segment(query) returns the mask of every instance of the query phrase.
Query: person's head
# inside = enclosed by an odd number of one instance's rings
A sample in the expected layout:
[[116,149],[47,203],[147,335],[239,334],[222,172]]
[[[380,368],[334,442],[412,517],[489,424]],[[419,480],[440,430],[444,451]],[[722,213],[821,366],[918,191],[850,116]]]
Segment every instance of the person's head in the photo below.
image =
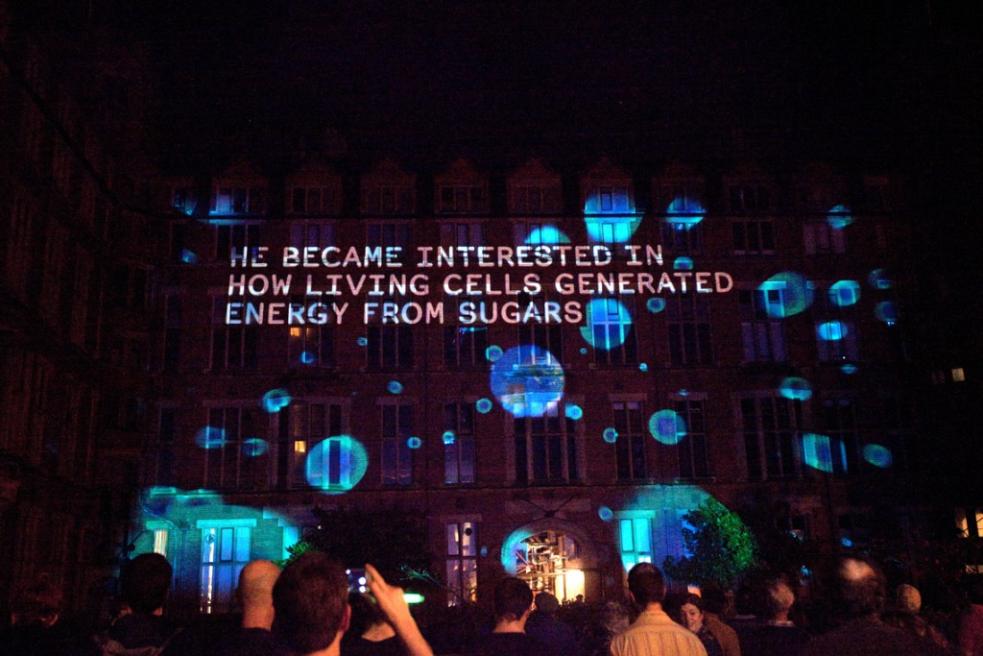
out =
[[917,588],[908,584],[900,584],[895,590],[897,609],[901,611],[917,615],[920,611],[922,603],[921,594]]
[[500,580],[495,589],[494,598],[495,617],[497,621],[522,621],[527,618],[532,606],[533,596],[529,586],[523,581],[514,577],[508,577]]
[[48,574],[42,573],[32,580],[17,588],[11,601],[11,621],[13,625],[51,627],[56,623],[59,617],[62,605],[62,591],[52,580]]
[[535,596],[535,607],[538,612],[548,615],[553,615],[559,610],[559,601],[553,594],[546,592],[541,592]]
[[704,611],[720,615],[724,615],[724,611],[727,604],[727,599],[723,588],[718,584],[710,582],[703,585],[701,592],[701,596],[704,606]]
[[122,599],[134,613],[150,615],[162,610],[170,587],[173,571],[165,557],[156,553],[144,553],[126,563],[122,569],[120,580]]
[[275,611],[273,631],[286,646],[295,651],[305,654],[325,649],[339,640],[348,627],[350,616],[350,608],[348,604],[348,580],[342,566],[324,554],[308,552],[301,556],[282,571],[273,588],[273,603]]
[[351,618],[349,631],[356,635],[361,635],[370,628],[388,621],[385,616],[375,603],[365,594],[355,592],[350,592],[348,599],[351,610]]
[[653,603],[661,603],[665,597],[666,587],[661,571],[654,565],[650,563],[638,563],[630,570],[628,576],[628,586],[633,602],[643,609]]
[[680,607],[680,616],[687,628],[694,633],[699,631],[703,625],[704,612],[702,599],[698,596],[694,594],[687,594],[684,599]]
[[795,601],[795,596],[790,586],[782,579],[774,579],[766,583],[765,590],[764,606],[770,620],[787,620],[789,612]]
[[242,570],[239,577],[237,592],[238,598],[243,610],[243,620],[251,625],[269,629],[272,623],[273,611],[272,591],[280,572],[280,568],[269,560],[256,560],[247,564]]
[[851,618],[868,616],[879,613],[883,610],[885,599],[885,579],[879,568],[871,561],[862,557],[845,557],[840,560],[836,572],[836,583],[837,599],[842,613]]

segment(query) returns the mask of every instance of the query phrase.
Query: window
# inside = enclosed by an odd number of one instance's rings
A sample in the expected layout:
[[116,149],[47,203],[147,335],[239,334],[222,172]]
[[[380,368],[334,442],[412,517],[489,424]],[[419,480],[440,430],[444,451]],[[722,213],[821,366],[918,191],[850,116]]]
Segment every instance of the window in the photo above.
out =
[[293,223],[290,228],[290,245],[301,249],[307,247],[317,247],[321,249],[335,244],[335,227],[333,223]]
[[165,295],[165,302],[163,367],[167,371],[177,371],[180,360],[180,343],[182,323],[182,309],[181,296],[179,291]]
[[713,364],[709,315],[709,305],[705,299],[693,294],[682,294],[669,299],[667,307],[668,330],[670,361],[673,366],[688,366]]
[[822,401],[822,422],[826,435],[831,439],[831,464],[833,473],[845,473],[857,470],[857,459],[858,447],[855,404],[854,400],[848,397],[826,398]]
[[767,289],[765,290],[740,290],[739,295],[743,357],[743,362],[783,362],[787,359],[784,322],[769,317],[767,309],[784,306],[783,290],[777,289]]
[[516,474],[516,482],[537,484],[556,483],[564,483],[580,479],[578,461],[576,431],[576,422],[566,417],[564,404],[551,404],[542,417],[514,418],[514,439]]
[[443,329],[444,343],[444,364],[449,369],[465,368],[470,369],[477,367],[482,368],[486,366],[485,352],[487,341],[487,327],[471,325],[444,325]]
[[[342,405],[335,403],[293,400],[286,412],[281,411],[280,422],[280,452],[286,454],[289,462],[288,469],[281,478],[290,487],[299,488],[308,486],[307,469],[308,453],[320,442],[328,437],[339,436],[344,432],[342,421]],[[328,471],[324,479],[331,483],[335,481],[340,485],[344,483],[341,472],[337,469]],[[326,463],[321,463],[323,467],[330,467],[331,463],[341,464],[338,460],[331,458],[334,453],[329,446],[327,453]]]
[[552,223],[532,221],[517,221],[513,223],[514,245],[529,245],[533,246],[569,243],[570,239],[561,229],[557,223]]
[[440,245],[444,247],[469,246],[479,246],[484,245],[484,227],[482,223],[474,222],[442,222],[440,225]]
[[671,253],[678,254],[701,254],[703,241],[703,222],[687,227],[672,221],[672,217],[666,217],[661,226],[661,237],[663,246]]
[[171,207],[181,213],[189,216],[193,215],[197,205],[197,198],[194,189],[186,186],[172,188],[171,193]]
[[457,521],[446,524],[447,552],[446,566],[448,598],[448,606],[454,606],[476,601],[478,540],[477,533],[477,523],[470,521]]
[[255,369],[257,365],[257,326],[228,325],[225,323],[226,297],[216,295],[213,299],[213,307],[211,331],[210,370],[235,369]]
[[442,439],[444,445],[445,467],[444,483],[450,485],[475,483],[475,412],[473,403],[458,402],[444,404],[443,434]]
[[958,367],[960,368],[953,368],[951,371],[952,381],[957,383],[961,382],[965,382],[965,373],[964,368]]
[[479,213],[488,211],[488,202],[486,190],[481,185],[448,185],[440,187],[438,196],[439,202],[439,211],[445,213]]
[[238,525],[201,527],[201,570],[199,599],[201,612],[210,614],[230,611],[234,604],[236,586],[240,572],[250,559],[251,526]]
[[798,404],[786,399],[768,396],[744,398],[740,400],[741,421],[744,437],[749,479],[755,480],[795,477],[797,471],[795,458],[796,452],[795,437],[800,425],[800,412]]
[[616,443],[617,459],[617,476],[619,480],[642,480],[647,478],[648,474],[646,465],[645,448],[646,436],[641,403],[636,401],[628,402],[614,402],[612,406],[614,415],[614,426],[618,434]]
[[553,214],[561,212],[561,190],[559,185],[539,186],[522,185],[512,187],[510,198],[510,212],[517,215],[530,214]]
[[760,185],[734,185],[729,188],[730,211],[737,213],[766,210],[770,208],[770,195],[767,187]]
[[291,212],[297,214],[335,214],[335,197],[333,188],[321,186],[300,186],[293,188],[291,198]]
[[155,529],[153,532],[153,553],[161,555],[166,558],[167,554],[168,530],[164,529]]
[[816,325],[817,354],[819,361],[837,363],[844,361],[856,361],[859,357],[858,336],[855,322],[850,318],[854,307],[848,308],[840,307],[835,304],[828,293],[817,297],[814,306],[817,318]]
[[382,185],[363,190],[362,205],[363,214],[370,215],[404,215],[413,213],[415,206],[415,195],[411,186],[402,186]]
[[413,406],[406,404],[386,404],[381,406],[382,412],[382,481],[384,485],[410,485],[412,481],[412,451],[406,442],[413,434]]
[[268,484],[268,469],[269,463],[268,456],[248,457],[248,449],[243,449],[245,440],[252,438],[266,438],[264,415],[259,407],[247,407],[214,407],[209,409],[207,426],[218,438],[213,441],[218,443],[204,450],[206,463],[204,488],[217,489],[265,489]]
[[707,453],[707,442],[705,428],[705,402],[700,399],[694,399],[691,392],[689,398],[677,399],[674,404],[675,411],[682,419],[686,427],[687,434],[676,446],[678,456],[679,478],[688,480],[706,478],[710,476]]
[[246,187],[237,187],[221,185],[213,189],[211,203],[210,214],[217,215],[252,214],[262,214],[265,210],[265,190],[260,186]]
[[413,369],[413,335],[411,326],[386,324],[388,325],[367,325],[367,365],[370,370],[394,370]]
[[403,248],[404,252],[409,249],[410,235],[410,227],[408,223],[403,223],[385,222],[387,223],[371,223],[367,225],[367,246],[372,247],[399,247]]
[[161,486],[169,486],[173,484],[174,444],[176,413],[176,408],[160,408],[159,419],[157,460],[156,476],[154,483]]
[[[526,324],[520,323],[518,327],[518,343],[525,345],[532,344],[548,352],[558,361],[563,361],[563,333],[561,325],[530,323]],[[520,304],[526,304],[528,296],[520,295]]]
[[260,226],[256,224],[246,224],[241,223],[233,225],[215,225],[216,235],[215,260],[222,261],[230,258],[233,251],[241,253],[243,248],[249,248],[251,255],[255,256],[260,242]]
[[835,229],[824,221],[806,223],[803,228],[805,251],[806,255],[827,254],[845,254],[846,231],[839,229]]
[[775,249],[774,228],[773,221],[769,219],[750,219],[736,220],[731,222],[734,248],[734,253],[739,255],[748,254],[773,254]]
[[626,213],[632,211],[628,186],[619,185],[593,187],[588,194],[584,212],[588,214],[609,213]]
[[651,519],[646,517],[636,517],[619,519],[619,538],[622,562],[625,569],[629,570],[635,565],[642,562],[651,563],[653,555],[651,536],[652,532]]
[[[631,317],[636,315],[634,311],[634,297],[622,297],[617,299],[611,298],[600,299],[602,302],[593,302],[588,305],[587,318],[590,328],[595,361],[599,365],[623,365],[637,363],[637,347],[636,332],[633,328]],[[559,359],[563,354],[556,354]]]

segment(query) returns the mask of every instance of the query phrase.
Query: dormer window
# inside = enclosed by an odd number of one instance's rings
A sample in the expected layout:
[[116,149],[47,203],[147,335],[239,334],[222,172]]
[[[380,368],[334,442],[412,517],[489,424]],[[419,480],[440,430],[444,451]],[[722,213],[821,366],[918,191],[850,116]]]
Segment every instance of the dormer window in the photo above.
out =
[[487,211],[487,196],[483,187],[479,185],[445,185],[440,187],[439,202],[439,211],[447,213],[474,213]]

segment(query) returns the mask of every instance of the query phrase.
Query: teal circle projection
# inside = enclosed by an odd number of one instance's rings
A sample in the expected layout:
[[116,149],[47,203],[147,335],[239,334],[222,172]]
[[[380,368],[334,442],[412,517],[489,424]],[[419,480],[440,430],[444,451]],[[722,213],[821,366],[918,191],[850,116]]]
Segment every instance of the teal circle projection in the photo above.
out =
[[666,211],[667,215],[665,220],[677,231],[690,230],[701,222],[706,214],[706,210],[700,202],[694,199],[683,196],[676,196],[669,204]]
[[653,438],[662,443],[668,445],[674,445],[679,443],[686,435],[687,431],[685,422],[681,416],[673,410],[669,409],[664,409],[656,412],[650,417],[648,423],[649,431]]
[[646,304],[646,308],[650,313],[655,314],[662,312],[666,308],[666,303],[665,299],[658,297],[652,297],[647,300]]
[[569,237],[555,226],[551,225],[545,225],[535,228],[529,233],[525,240],[525,244],[530,245],[550,245],[567,244],[571,243]]
[[492,345],[487,347],[485,351],[485,355],[486,359],[490,362],[495,362],[501,358],[503,354],[502,348],[496,345]]
[[893,462],[893,457],[892,452],[888,448],[878,444],[866,444],[863,449],[863,459],[873,466],[880,468],[889,468]]
[[367,346],[369,340],[365,337],[358,337],[356,341],[356,344],[361,347]]
[[833,228],[839,230],[849,226],[853,221],[853,217],[849,208],[842,204],[837,204],[830,208],[827,214],[827,223]]
[[403,385],[399,381],[395,380],[390,380],[387,385],[387,390],[390,394],[397,395],[401,394],[403,391]]
[[586,232],[591,241],[607,244],[628,242],[638,227],[642,217],[635,213],[635,209],[625,189],[612,189],[592,192],[587,197],[584,208]]
[[855,304],[859,301],[861,288],[860,284],[854,280],[839,280],[832,285],[828,291],[830,302],[837,306],[844,307],[851,306]]
[[201,448],[206,449],[222,448],[226,443],[226,431],[222,428],[206,426],[196,433],[195,440],[196,444]]
[[813,393],[810,383],[805,379],[801,377],[785,377],[782,381],[779,387],[779,394],[784,398],[797,401],[806,401],[810,399]]
[[442,435],[442,441],[444,445],[453,445],[456,440],[456,436],[453,431],[447,430]]
[[582,355],[586,355],[588,352],[587,348],[583,347],[582,346],[579,350],[579,353]]
[[601,506],[598,510],[598,515],[601,520],[607,522],[611,521],[613,519],[614,515],[613,511],[609,507],[605,506]]
[[602,433],[602,437],[605,442],[611,444],[615,443],[618,438],[618,433],[616,429],[612,427],[606,427]]
[[490,374],[490,389],[503,407],[515,417],[541,417],[559,402],[564,393],[565,379],[563,368],[550,352],[535,345],[524,345],[511,348],[493,363]]
[[575,421],[580,420],[583,416],[583,411],[581,407],[576,404],[567,404],[565,408],[565,415],[567,418]]
[[759,299],[762,307],[770,318],[784,318],[798,314],[806,310],[812,305],[814,298],[814,284],[799,273],[792,272],[782,272],[769,278],[758,286],[758,290],[761,295]]
[[858,365],[851,363],[845,363],[840,366],[841,372],[847,375],[851,375],[855,374],[858,370]]
[[262,401],[262,408],[268,413],[277,413],[281,410],[289,405],[292,400],[290,394],[284,389],[278,388],[267,391],[263,396]]
[[827,321],[819,324],[816,329],[817,335],[821,340],[828,341],[838,341],[844,339],[849,333],[849,329],[847,325],[840,321]]
[[316,360],[316,356],[312,352],[308,351],[303,351],[300,355],[299,360],[304,364],[313,364]]
[[480,414],[486,414],[490,412],[493,408],[493,404],[491,400],[487,398],[480,398],[476,403],[476,408]]
[[408,448],[413,449],[419,449],[422,445],[422,439],[417,436],[412,436],[407,439],[407,444]]
[[893,280],[889,276],[885,269],[879,268],[871,271],[868,277],[868,282],[873,289],[884,290],[888,290],[892,288],[894,284]]
[[646,372],[648,371],[648,367],[647,363],[643,362],[639,364],[639,370],[642,372]]
[[248,438],[243,441],[242,448],[243,454],[248,457],[259,457],[267,453],[269,447],[267,441],[262,439],[253,437],[255,438]]
[[627,338],[632,326],[632,318],[626,307],[616,299],[610,298],[592,299],[588,304],[586,310],[586,325],[580,327],[580,332],[583,339],[596,349],[607,350],[621,346]]
[[880,301],[875,307],[874,311],[876,318],[889,326],[894,326],[898,319],[898,312],[897,307],[893,301]]
[[681,256],[674,259],[673,266],[674,270],[693,270],[694,266],[694,262],[692,258],[687,256]]
[[307,455],[305,466],[306,479],[311,486],[329,494],[342,494],[354,488],[363,478],[368,466],[368,458],[366,450],[360,441],[349,435],[339,435],[326,438],[313,447]]

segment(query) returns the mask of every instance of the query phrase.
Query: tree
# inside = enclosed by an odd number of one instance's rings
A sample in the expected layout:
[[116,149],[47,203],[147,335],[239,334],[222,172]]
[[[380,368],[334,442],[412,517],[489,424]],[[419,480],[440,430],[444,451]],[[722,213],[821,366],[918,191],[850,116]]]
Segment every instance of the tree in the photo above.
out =
[[754,566],[756,549],[754,538],[739,516],[713,498],[708,498],[696,509],[684,515],[685,525],[682,532],[688,556],[680,558],[667,557],[663,567],[669,576],[680,581],[693,582],[702,585],[712,582],[727,588],[732,587],[745,572]]

